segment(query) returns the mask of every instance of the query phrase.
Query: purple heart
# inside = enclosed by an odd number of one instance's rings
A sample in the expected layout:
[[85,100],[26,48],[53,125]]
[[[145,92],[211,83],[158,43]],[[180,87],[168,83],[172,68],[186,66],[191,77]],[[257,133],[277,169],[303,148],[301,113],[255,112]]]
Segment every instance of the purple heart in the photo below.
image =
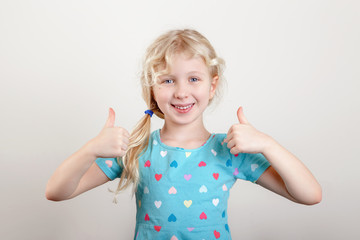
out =
[[185,174],[184,177],[187,181],[191,179],[192,175],[190,174]]

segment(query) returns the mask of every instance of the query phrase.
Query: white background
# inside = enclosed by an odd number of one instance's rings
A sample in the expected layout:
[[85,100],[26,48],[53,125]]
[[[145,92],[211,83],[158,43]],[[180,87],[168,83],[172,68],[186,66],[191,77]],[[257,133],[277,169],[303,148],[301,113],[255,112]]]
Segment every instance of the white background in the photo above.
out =
[[[49,1],[1,0],[0,5],[0,181],[1,196],[0,213],[0,239],[132,239],[135,225],[135,202],[128,191],[120,195],[118,205],[112,204],[112,196],[106,188],[115,188],[117,182],[106,184],[69,201],[52,202],[45,199],[45,187],[48,179],[59,164],[99,132],[105,123],[109,107],[113,107],[117,114],[116,123],[130,130],[142,115],[146,107],[141,97],[138,76],[142,56],[147,46],[160,34],[169,29],[189,27],[197,29],[211,41],[220,56],[227,61],[226,75],[228,87],[220,103],[205,115],[206,125],[211,132],[226,132],[231,125],[237,122],[236,111],[240,105],[244,107],[245,116],[258,129],[270,135],[301,159],[311,170],[323,187],[323,202],[314,206],[298,205],[253,184],[239,181],[231,191],[229,203],[229,223],[233,239],[359,239],[360,196],[359,191],[359,128],[360,32],[360,1],[290,1],[240,1],[190,0],[115,1],[75,0]],[[154,117],[153,129],[161,127],[162,121]]]

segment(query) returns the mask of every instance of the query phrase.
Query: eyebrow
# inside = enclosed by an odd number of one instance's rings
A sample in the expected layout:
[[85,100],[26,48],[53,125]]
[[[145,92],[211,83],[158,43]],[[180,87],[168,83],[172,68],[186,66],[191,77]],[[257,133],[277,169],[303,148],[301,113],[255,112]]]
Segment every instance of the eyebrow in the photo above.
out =
[[[185,74],[190,75],[194,75],[192,74],[198,75],[202,75],[202,76],[206,75],[205,73],[197,71],[192,71]],[[177,76],[170,74],[162,74],[164,75],[160,75],[160,77],[167,77],[174,78]]]
[[206,75],[202,72],[196,71],[192,71],[187,74],[191,75],[193,74]]

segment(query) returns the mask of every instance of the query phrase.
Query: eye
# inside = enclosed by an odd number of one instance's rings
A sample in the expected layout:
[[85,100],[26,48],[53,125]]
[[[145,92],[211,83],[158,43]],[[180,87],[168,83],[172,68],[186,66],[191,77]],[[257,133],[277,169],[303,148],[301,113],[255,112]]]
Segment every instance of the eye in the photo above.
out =
[[167,79],[163,80],[163,83],[167,84],[171,84],[174,83],[174,80],[170,79]]
[[190,82],[198,82],[199,80],[199,79],[195,77],[191,77],[190,80]]

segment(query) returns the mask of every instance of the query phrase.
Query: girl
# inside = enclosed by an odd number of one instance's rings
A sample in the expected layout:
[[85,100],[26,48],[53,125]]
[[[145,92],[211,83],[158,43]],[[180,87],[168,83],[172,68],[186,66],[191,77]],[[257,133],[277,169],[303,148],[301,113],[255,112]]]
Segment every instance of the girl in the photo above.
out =
[[[50,200],[58,201],[72,198],[84,192],[120,176],[120,182],[116,193],[132,184],[135,192],[137,207],[135,239],[231,239],[230,231],[227,221],[227,202],[230,189],[238,178],[256,183],[295,202],[303,204],[315,204],[321,202],[321,187],[307,168],[294,156],[269,136],[255,129],[246,119],[241,106],[237,112],[239,123],[231,126],[227,134],[212,134],[204,127],[203,112],[218,94],[223,78],[223,60],[218,57],[208,40],[197,31],[185,29],[170,31],[159,37],[146,51],[141,78],[144,99],[149,109],[137,125],[131,135],[123,128],[114,126],[115,112],[110,108],[107,122],[98,136],[92,139],[60,165],[49,181],[46,190],[46,197]],[[165,121],[162,129],[150,133],[150,119],[154,113]]]

